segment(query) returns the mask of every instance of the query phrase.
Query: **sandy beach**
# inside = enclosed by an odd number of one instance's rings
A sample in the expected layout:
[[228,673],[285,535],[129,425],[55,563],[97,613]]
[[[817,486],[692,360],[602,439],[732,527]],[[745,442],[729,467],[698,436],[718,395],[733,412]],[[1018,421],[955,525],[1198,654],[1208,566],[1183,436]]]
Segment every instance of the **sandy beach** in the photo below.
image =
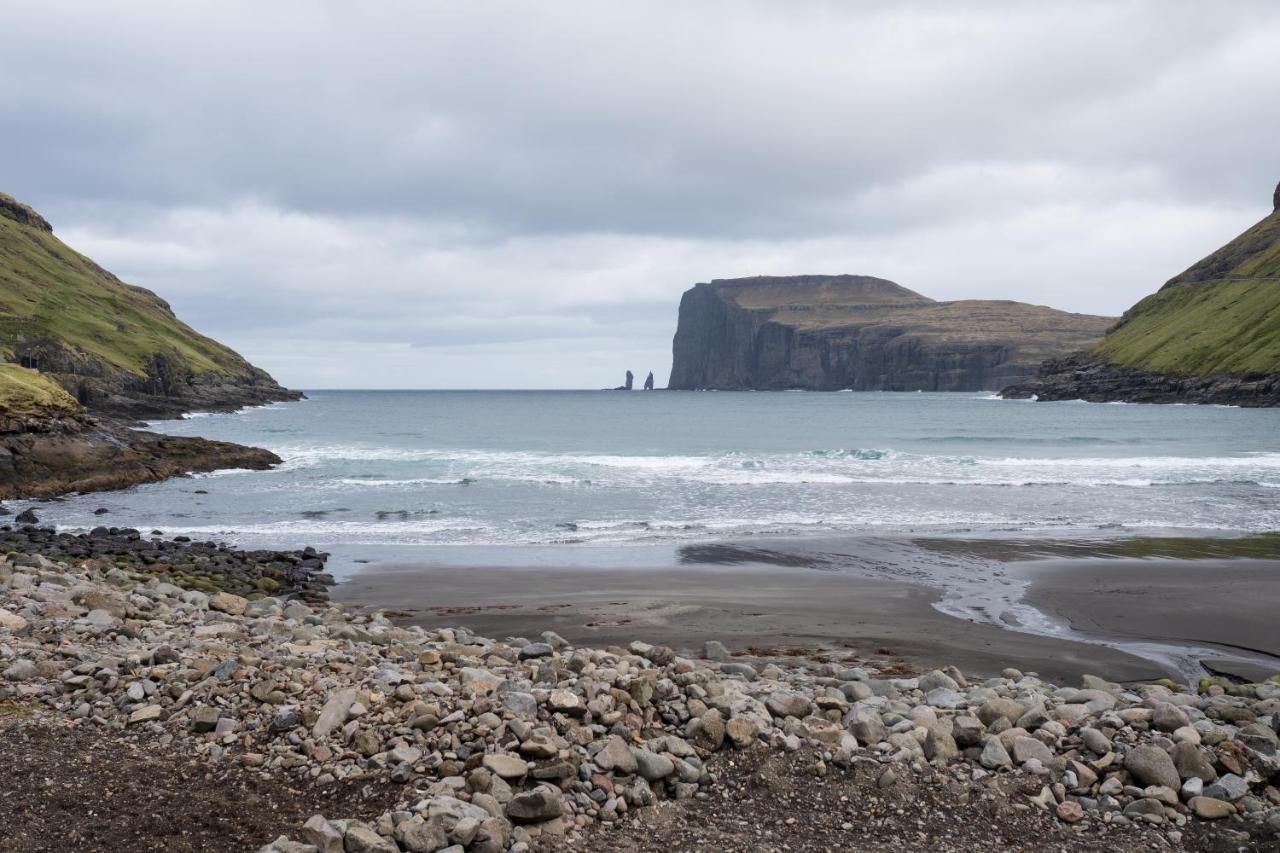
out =
[[1147,559],[1143,560],[1051,560],[1021,564],[1016,571],[1032,581],[1024,600],[1043,612],[1068,623],[1073,629],[1096,636],[1130,640],[1161,640],[1194,643],[1268,655],[1277,659],[1274,667],[1207,661],[1215,669],[1246,677],[1267,677],[1280,669],[1280,561],[1252,559],[1220,560]]
[[[1030,560],[1024,548],[1011,549],[996,540],[957,541],[949,551],[898,540],[772,542],[769,549],[722,544],[681,549],[677,565],[495,565],[389,562],[368,565],[334,589],[335,599],[357,606],[394,609],[403,622],[427,627],[462,626],[496,636],[532,636],[551,629],[575,643],[602,645],[640,639],[696,654],[707,640],[720,640],[730,649],[839,654],[865,660],[902,661],[922,669],[951,663],[977,675],[994,675],[1011,666],[1067,681],[1089,672],[1122,682],[1180,674],[1108,641],[1207,646],[1229,656],[1233,650],[1275,657],[1275,666],[1204,658],[1214,671],[1262,678],[1280,671],[1280,630],[1274,617],[1280,602],[1274,578],[1280,575],[1280,561],[1268,559],[1102,559],[1080,544],[1070,545],[1080,556]],[[954,578],[956,553],[989,553],[978,562],[1004,590],[1004,576],[1026,586],[1022,601],[1066,628],[1064,637],[1015,631],[987,621],[958,618],[934,607],[942,595],[943,564]],[[858,556],[875,561],[875,576],[857,568]]]
[[1147,661],[1103,647],[1011,632],[995,626],[952,618],[932,608],[939,592],[919,585],[867,579],[842,573],[766,565],[701,566],[682,568],[463,568],[394,565],[371,567],[334,590],[334,599],[358,606],[395,608],[407,623],[433,627],[462,625],[495,636],[533,636],[552,629],[574,643],[602,645],[640,639],[697,654],[707,640],[719,640],[732,650],[840,648],[861,659],[902,659],[922,668],[951,664],[974,674],[993,675],[1008,667],[1024,668],[1052,678],[1077,680],[1086,671],[1120,681],[1160,678],[1164,673]]

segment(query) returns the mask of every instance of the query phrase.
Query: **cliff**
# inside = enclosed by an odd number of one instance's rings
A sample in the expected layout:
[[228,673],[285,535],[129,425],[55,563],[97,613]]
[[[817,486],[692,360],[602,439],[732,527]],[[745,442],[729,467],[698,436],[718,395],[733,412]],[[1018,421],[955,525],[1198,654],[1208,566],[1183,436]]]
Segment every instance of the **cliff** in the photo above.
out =
[[123,282],[55,237],[49,223],[33,209],[0,193],[0,352],[7,361],[34,367],[54,379],[80,403],[95,413],[134,419],[177,416],[189,410],[230,410],[247,405],[300,398],[230,349],[192,329],[176,317],[167,302],[149,291]]
[[1220,403],[1259,407],[1280,405],[1280,190],[1277,186],[1272,213],[1215,252],[1173,278],[1158,291],[1135,304],[1096,347],[1065,359],[1046,362],[1035,379],[1003,390],[1004,396],[1101,401]]
[[699,284],[684,293],[680,304],[669,389],[775,390],[788,389],[826,390],[965,391],[995,390],[1032,377],[1042,361],[1089,346],[1099,340],[1114,319],[1066,312],[1012,301],[988,300],[936,301],[882,278],[848,275],[811,275],[717,280]]
[[71,491],[87,492],[122,488],[191,472],[231,468],[265,469],[281,460],[269,451],[199,438],[169,436],[136,430],[87,414],[80,405],[57,384],[42,374],[14,365],[0,365],[0,499],[48,497]]

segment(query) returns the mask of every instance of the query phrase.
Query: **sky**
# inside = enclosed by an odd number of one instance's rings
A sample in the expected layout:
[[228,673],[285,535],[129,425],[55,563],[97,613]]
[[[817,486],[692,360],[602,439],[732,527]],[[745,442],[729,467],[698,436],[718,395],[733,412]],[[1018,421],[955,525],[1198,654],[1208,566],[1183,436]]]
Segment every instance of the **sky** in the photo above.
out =
[[10,3],[0,33],[0,188],[41,210],[61,238],[129,282],[155,289],[192,326],[228,344],[293,388],[588,388],[618,385],[626,368],[666,380],[680,294],[698,281],[756,274],[850,273],[882,276],[938,299],[1007,298],[1114,316],[1267,213],[1280,171],[1280,3],[1264,2],[991,3],[987,2],[484,2],[115,2]]

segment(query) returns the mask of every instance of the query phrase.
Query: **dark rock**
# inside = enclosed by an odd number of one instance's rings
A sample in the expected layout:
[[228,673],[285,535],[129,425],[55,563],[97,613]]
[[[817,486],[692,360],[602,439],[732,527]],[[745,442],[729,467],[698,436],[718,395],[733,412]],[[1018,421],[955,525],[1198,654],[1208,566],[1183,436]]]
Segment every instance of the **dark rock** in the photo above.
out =
[[683,294],[673,346],[673,363],[669,389],[773,390],[795,388],[815,390],[903,390],[958,391],[995,390],[1032,377],[1046,352],[1064,354],[1089,346],[1101,338],[1113,320],[1006,301],[937,302],[884,279],[852,275],[828,276],[815,275],[718,280],[697,285]]
[[15,522],[22,524],[38,524],[39,520],[36,514],[31,509],[27,509],[15,516]]
[[1100,357],[1084,352],[1045,362],[1035,379],[1007,387],[1000,392],[1005,398],[1052,401],[1081,399],[1092,402],[1119,401],[1141,403],[1191,403],[1261,407],[1280,406],[1280,374],[1248,375],[1222,374],[1199,376],[1188,374],[1166,374],[1112,365]]

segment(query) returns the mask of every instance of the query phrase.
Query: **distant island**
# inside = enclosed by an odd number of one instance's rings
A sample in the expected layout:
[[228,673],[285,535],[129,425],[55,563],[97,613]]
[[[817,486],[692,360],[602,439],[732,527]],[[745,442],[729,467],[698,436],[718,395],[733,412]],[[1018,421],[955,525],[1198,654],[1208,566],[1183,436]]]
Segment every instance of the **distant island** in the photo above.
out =
[[1116,320],[1005,300],[937,301],[886,279],[859,275],[799,275],[722,279],[698,284],[684,293],[680,303],[669,388],[733,390],[994,391],[1031,378],[1043,361],[1095,345]]
[[1015,398],[1163,403],[1211,403],[1259,407],[1280,406],[1280,184],[1273,195],[1273,212],[1241,235],[1170,280],[1159,291],[1138,302],[1102,340],[1092,348],[1046,362],[1035,379],[1004,389],[1003,396]]

